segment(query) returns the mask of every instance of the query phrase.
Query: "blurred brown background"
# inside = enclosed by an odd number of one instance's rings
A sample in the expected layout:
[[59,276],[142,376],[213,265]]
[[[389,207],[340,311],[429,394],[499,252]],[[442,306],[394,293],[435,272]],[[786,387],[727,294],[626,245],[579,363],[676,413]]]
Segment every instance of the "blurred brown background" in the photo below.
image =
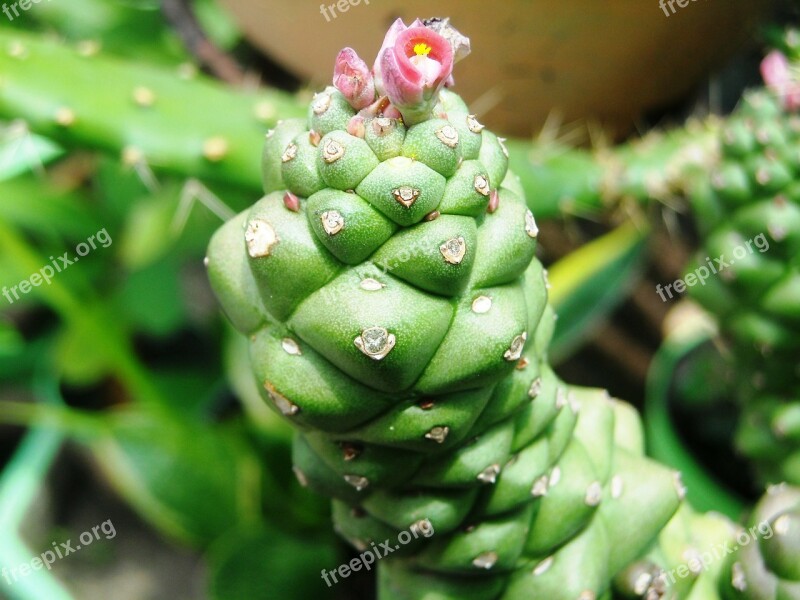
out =
[[474,54],[468,58],[469,68],[455,68],[458,91],[491,128],[523,137],[537,132],[554,109],[566,123],[580,118],[601,123],[612,138],[628,132],[643,113],[661,108],[685,96],[710,68],[717,66],[750,38],[756,20],[774,4],[768,0],[680,0],[689,4],[682,8],[673,0],[674,13],[667,17],[657,0],[506,0],[499,2],[452,0],[368,0],[362,0],[355,6],[343,1],[347,11],[325,19],[317,2],[290,0],[223,0],[249,39],[275,60],[315,87],[330,81],[334,56],[345,44],[354,47],[369,65],[374,59],[388,24],[399,16],[408,23],[416,17],[451,16],[454,25],[472,40]]

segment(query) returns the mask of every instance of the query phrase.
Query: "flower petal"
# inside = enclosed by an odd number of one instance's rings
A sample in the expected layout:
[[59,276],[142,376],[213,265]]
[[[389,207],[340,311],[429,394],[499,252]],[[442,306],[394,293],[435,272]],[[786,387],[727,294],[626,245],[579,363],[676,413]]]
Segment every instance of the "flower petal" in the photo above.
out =
[[772,51],[762,60],[761,67],[761,74],[767,86],[774,89],[780,89],[789,83],[790,79],[790,71],[788,59],[779,51]]
[[376,89],[379,95],[384,95],[385,91],[383,87],[382,64],[382,57],[386,50],[394,46],[398,35],[407,29],[407,27],[401,18],[397,18],[392,24],[386,34],[373,66],[373,73]]
[[785,110],[794,111],[800,110],[800,72],[794,71],[791,64],[785,55],[778,51],[773,51],[764,58],[761,64],[761,73],[767,87],[775,93],[782,100]]

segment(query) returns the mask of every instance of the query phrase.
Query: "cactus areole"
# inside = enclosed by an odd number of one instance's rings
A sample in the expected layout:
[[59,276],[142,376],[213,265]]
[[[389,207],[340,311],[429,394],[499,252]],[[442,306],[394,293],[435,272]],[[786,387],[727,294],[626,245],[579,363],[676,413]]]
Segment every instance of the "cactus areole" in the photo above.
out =
[[[207,262],[212,286],[232,324],[249,339],[251,366],[265,402],[297,428],[293,449],[294,470],[302,484],[332,498],[335,529],[362,554],[386,541],[394,550],[376,563],[380,599],[592,599],[608,597],[613,576],[646,551],[678,506],[684,492],[675,474],[643,457],[640,425],[634,411],[603,391],[575,388],[561,382],[549,367],[546,353],[554,322],[543,267],[535,257],[538,229],[516,177],[508,171],[508,154],[502,140],[485,128],[451,89],[453,64],[469,53],[469,42],[443,18],[405,25],[399,20],[392,25],[372,69],[349,47],[337,56],[332,86],[313,97],[306,119],[285,120],[267,134],[262,160],[265,197],[223,226],[212,239]],[[424,522],[434,534],[398,544]]]

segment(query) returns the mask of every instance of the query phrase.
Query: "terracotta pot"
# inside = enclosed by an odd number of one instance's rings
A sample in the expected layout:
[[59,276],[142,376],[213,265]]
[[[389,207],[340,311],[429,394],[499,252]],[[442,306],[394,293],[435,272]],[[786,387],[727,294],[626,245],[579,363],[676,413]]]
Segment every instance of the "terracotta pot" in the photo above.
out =
[[598,120],[614,133],[626,132],[644,111],[666,105],[687,93],[709,69],[739,48],[748,38],[757,19],[769,9],[770,2],[746,0],[669,0],[675,12],[653,0],[507,0],[500,2],[466,0],[343,0],[326,9],[327,18],[317,2],[290,0],[223,0],[253,42],[302,78],[319,87],[330,81],[334,56],[343,46],[350,45],[371,65],[389,23],[399,15],[408,23],[416,17],[451,16],[454,25],[472,40],[473,54],[455,67],[456,88],[491,127],[510,134],[529,135],[538,130],[551,111],[558,110],[566,122],[577,119]]

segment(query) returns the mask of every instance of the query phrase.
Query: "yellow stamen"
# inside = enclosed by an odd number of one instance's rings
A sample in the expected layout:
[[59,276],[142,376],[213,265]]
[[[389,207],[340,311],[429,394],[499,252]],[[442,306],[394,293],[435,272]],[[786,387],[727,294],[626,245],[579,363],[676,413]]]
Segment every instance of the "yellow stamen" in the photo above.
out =
[[422,55],[427,56],[431,52],[432,48],[423,42],[420,42],[414,46],[414,51],[416,55]]

